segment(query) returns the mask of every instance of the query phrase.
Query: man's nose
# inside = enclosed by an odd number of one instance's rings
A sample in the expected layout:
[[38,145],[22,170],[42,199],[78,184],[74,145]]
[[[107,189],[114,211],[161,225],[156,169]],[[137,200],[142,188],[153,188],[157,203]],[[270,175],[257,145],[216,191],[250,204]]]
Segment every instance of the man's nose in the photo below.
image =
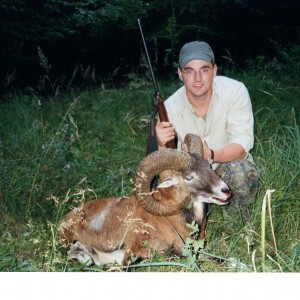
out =
[[195,70],[194,75],[194,79],[198,81],[202,79],[202,74],[200,70]]

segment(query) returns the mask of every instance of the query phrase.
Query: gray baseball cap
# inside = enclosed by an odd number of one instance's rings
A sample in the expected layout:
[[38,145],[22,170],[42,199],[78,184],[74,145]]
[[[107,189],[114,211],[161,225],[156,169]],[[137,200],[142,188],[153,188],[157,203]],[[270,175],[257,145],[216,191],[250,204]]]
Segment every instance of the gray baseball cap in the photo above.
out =
[[187,43],[181,48],[179,56],[179,67],[182,68],[186,65],[189,61],[197,59],[215,63],[215,59],[214,54],[210,46],[206,42],[200,41],[195,41]]

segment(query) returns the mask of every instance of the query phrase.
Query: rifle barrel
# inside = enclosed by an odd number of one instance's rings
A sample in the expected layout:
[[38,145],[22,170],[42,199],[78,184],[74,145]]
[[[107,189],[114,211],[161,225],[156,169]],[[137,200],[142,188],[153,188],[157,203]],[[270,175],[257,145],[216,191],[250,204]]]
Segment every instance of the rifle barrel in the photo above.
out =
[[151,74],[153,82],[154,88],[157,94],[158,93],[159,93],[157,82],[156,82],[152,66],[148,51],[147,46],[145,41],[143,32],[140,19],[138,19],[138,23],[141,35],[145,50],[148,63],[148,65],[150,69]]

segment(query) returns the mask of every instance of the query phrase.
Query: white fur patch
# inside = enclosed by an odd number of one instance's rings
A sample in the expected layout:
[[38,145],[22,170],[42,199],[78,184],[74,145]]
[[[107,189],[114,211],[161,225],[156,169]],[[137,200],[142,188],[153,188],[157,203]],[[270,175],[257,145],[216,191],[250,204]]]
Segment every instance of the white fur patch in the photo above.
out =
[[95,264],[99,266],[102,265],[116,263],[120,265],[122,264],[122,262],[124,255],[124,250],[118,250],[111,252],[107,252],[109,253],[99,251],[94,249],[93,253],[89,251],[87,247],[83,244],[77,241],[77,242],[72,245],[69,252],[68,253],[69,258],[75,259],[79,261],[80,263],[84,263],[89,266],[90,265],[94,263]]
[[202,220],[204,216],[204,203],[202,202],[194,202],[193,204],[195,216],[196,221],[197,220]]
[[110,211],[112,206],[113,206],[121,200],[123,198],[116,198],[115,201],[110,201],[110,203],[97,215],[91,220],[90,225],[90,229],[93,231],[100,231],[106,219],[106,218]]
[[111,252],[102,252],[95,249],[93,250],[97,253],[92,255],[95,264],[100,266],[101,265],[116,263],[120,265],[122,264],[122,262],[124,255],[125,251],[123,250],[118,250]]
[[[228,195],[223,191],[227,191],[230,189],[229,188],[225,182],[221,181],[220,181],[217,186],[213,187],[212,190],[212,194],[206,194],[206,196],[202,195],[199,195],[195,200],[195,202],[202,202],[215,204],[220,205],[224,205],[228,204]],[[219,201],[222,200],[224,201]]]
[[87,265],[88,266],[94,263],[91,255],[86,246],[79,242],[77,242],[72,245],[71,246],[69,251],[68,252],[68,256],[69,258],[78,260],[81,263],[83,263]]

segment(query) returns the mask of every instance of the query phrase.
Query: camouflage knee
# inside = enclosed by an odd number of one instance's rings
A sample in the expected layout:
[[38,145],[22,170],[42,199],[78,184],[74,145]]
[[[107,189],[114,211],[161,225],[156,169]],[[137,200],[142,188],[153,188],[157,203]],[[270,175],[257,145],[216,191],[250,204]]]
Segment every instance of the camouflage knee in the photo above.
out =
[[232,194],[231,205],[236,208],[240,207],[247,207],[254,202],[256,193],[258,188],[258,183],[259,173],[258,169],[255,165],[248,161],[243,159],[239,159],[229,163],[224,163],[219,165],[216,170],[217,174],[228,184],[231,189]]

